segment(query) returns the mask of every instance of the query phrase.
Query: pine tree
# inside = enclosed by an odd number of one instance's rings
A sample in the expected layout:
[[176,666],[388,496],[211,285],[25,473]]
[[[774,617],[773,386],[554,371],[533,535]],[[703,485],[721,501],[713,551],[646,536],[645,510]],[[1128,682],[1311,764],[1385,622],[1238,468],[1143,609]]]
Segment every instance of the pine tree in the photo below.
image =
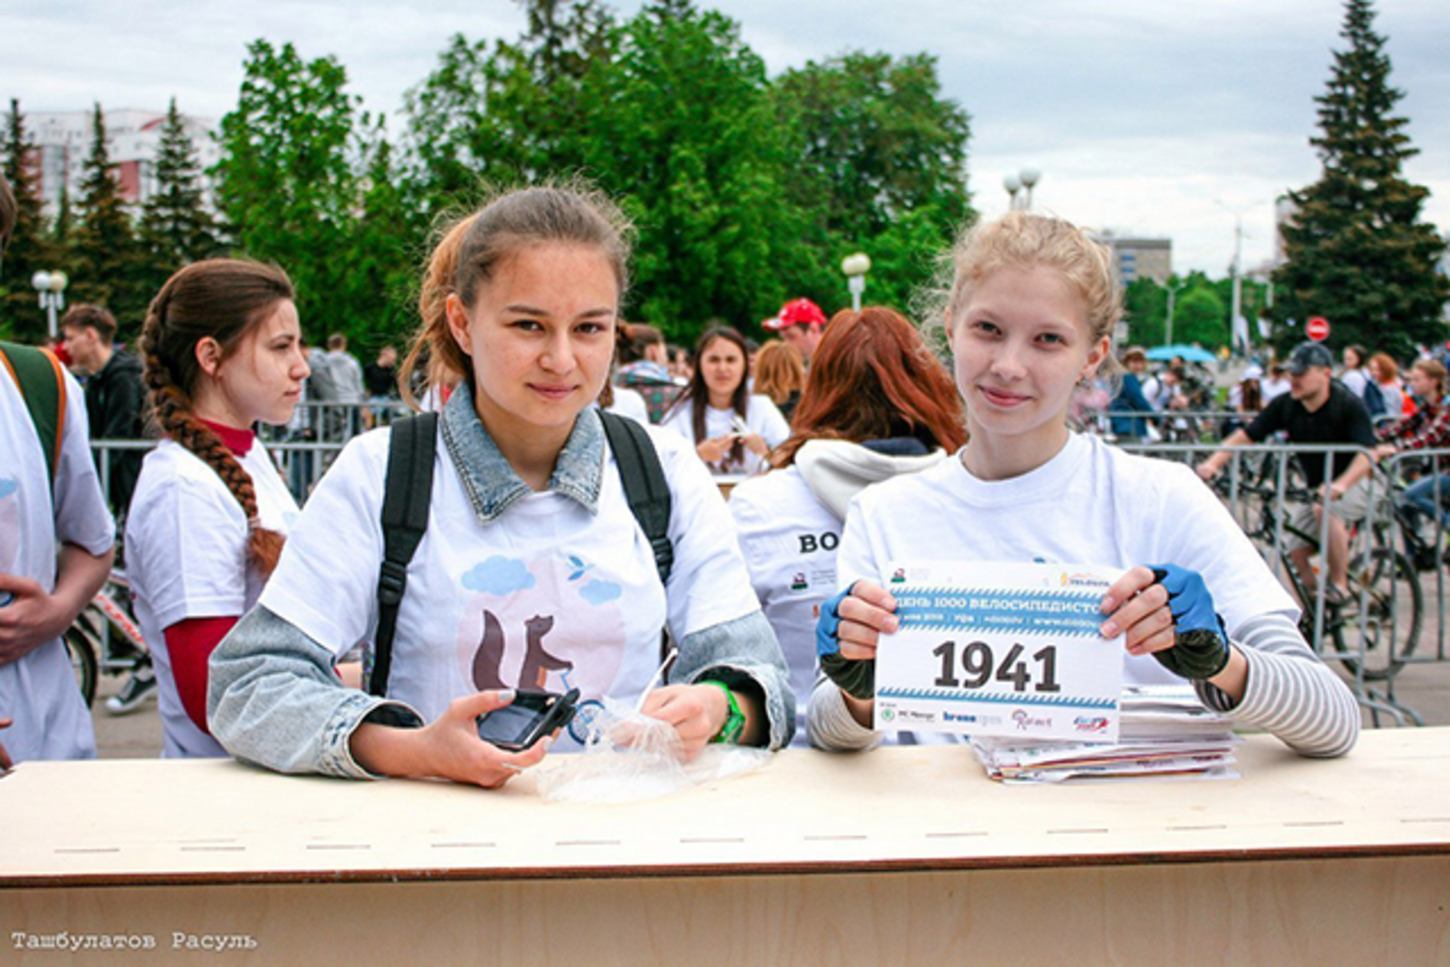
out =
[[1390,59],[1384,52],[1385,39],[1372,30],[1375,13],[1370,0],[1346,0],[1343,36],[1349,49],[1336,53],[1326,92],[1317,98],[1320,134],[1310,139],[1324,163],[1320,181],[1289,195],[1297,210],[1283,231],[1287,262],[1274,273],[1276,340],[1282,348],[1300,339],[1306,319],[1321,315],[1330,320],[1336,344],[1360,342],[1407,359],[1419,343],[1438,343],[1446,338],[1441,314],[1450,286],[1435,267],[1446,246],[1431,225],[1419,221],[1428,190],[1401,177],[1402,162],[1418,153],[1405,132],[1408,121],[1392,112],[1404,93],[1389,85]]
[[53,262],[53,251],[45,229],[41,200],[37,192],[31,156],[35,149],[26,132],[18,100],[12,98],[6,127],[3,170],[17,201],[17,222],[0,271],[0,332],[8,330],[10,337],[25,342],[38,342],[46,335],[46,315],[39,307],[31,279],[35,271],[65,268]]
[[67,252],[75,225],[74,214],[70,201],[69,186],[62,180],[59,196],[56,215],[51,227],[51,237],[54,243],[57,253]]
[[144,203],[138,231],[143,251],[147,291],[154,292],[179,268],[191,262],[219,255],[222,247],[218,237],[216,221],[206,205],[200,165],[195,148],[173,97],[164,122],[155,167],[156,189]]
[[102,304],[110,310],[120,325],[119,339],[128,339],[138,331],[147,305],[135,231],[110,162],[105,123],[100,105],[96,103],[93,114],[91,150],[83,164],[82,194],[79,203],[81,218],[73,233],[73,270],[69,301]]

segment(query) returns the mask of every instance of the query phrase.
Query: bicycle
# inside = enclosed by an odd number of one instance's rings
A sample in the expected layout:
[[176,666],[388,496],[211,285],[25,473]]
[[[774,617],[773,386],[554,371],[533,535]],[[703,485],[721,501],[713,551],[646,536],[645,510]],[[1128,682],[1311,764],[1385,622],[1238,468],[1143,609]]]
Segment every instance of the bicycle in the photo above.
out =
[[112,570],[106,583],[82,610],[63,637],[80,690],[88,708],[94,702],[100,674],[119,675],[135,673],[148,659],[149,653],[131,609],[129,583],[123,571]]
[[[1431,538],[1426,540],[1420,516],[1426,511],[1410,506],[1404,499],[1405,492],[1415,480],[1415,473],[1424,468],[1428,473],[1440,474],[1438,457],[1426,469],[1424,460],[1396,461],[1388,473],[1390,492],[1393,498],[1390,503],[1393,523],[1399,529],[1405,554],[1419,572],[1436,571],[1442,560],[1439,536],[1444,530],[1438,523],[1431,522]],[[1450,501],[1450,486],[1437,495],[1442,510]],[[1450,564],[1450,550],[1443,559]],[[1405,475],[1407,470],[1412,474],[1408,479]]]
[[[1376,512],[1370,513],[1368,531],[1351,533],[1351,546],[1361,545],[1348,564],[1349,595],[1342,601],[1326,595],[1320,612],[1316,589],[1306,584],[1282,542],[1282,536],[1294,535],[1318,553],[1319,537],[1296,526],[1283,510],[1287,504],[1316,502],[1319,496],[1302,484],[1302,472],[1293,467],[1284,468],[1281,495],[1278,463],[1266,456],[1252,477],[1237,482],[1237,496],[1256,506],[1257,520],[1244,528],[1248,537],[1276,554],[1291,591],[1305,610],[1299,624],[1302,634],[1319,650],[1326,637],[1351,675],[1362,673],[1367,681],[1391,678],[1414,652],[1424,622],[1424,602],[1416,565],[1392,545],[1389,522]],[[1226,474],[1214,479],[1215,490],[1226,497],[1231,489]],[[1391,501],[1395,520],[1401,520],[1401,510]],[[1358,628],[1358,642],[1347,632]],[[1400,601],[1407,601],[1408,615]]]

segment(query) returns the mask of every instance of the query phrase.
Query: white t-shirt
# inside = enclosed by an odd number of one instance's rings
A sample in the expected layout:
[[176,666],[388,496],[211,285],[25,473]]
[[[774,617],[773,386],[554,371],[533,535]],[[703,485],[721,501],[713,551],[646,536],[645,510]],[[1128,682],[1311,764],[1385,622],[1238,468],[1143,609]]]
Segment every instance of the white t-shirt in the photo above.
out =
[[[596,514],[571,497],[551,491],[528,494],[489,523],[480,522],[447,447],[439,440],[427,530],[409,566],[407,590],[399,611],[388,694],[435,721],[453,699],[485,688],[524,687],[562,691],[575,686],[585,701],[606,696],[633,702],[649,683],[660,661],[660,631],[667,621],[675,639],[758,610],[722,496],[691,448],[676,436],[652,427],[649,431],[673,495],[669,532],[675,550],[668,590],[661,586],[650,546],[628,506],[613,456],[607,445]],[[390,430],[381,428],[351,441],[311,496],[260,603],[339,656],[361,640],[371,640],[376,630],[376,589],[383,547],[380,517]]]
[[[1093,437],[1073,434],[1060,453],[1036,470],[1006,481],[983,481],[970,474],[956,457],[929,469],[872,486],[852,501],[838,558],[840,588],[864,577],[890,587],[881,573],[893,562],[920,560],[961,560],[1098,564],[1122,568],[1169,563],[1201,573],[1231,637],[1243,622],[1263,613],[1282,612],[1297,622],[1299,610],[1213,492],[1185,465],[1128,454]],[[1181,682],[1150,656],[1126,656],[1125,681],[1137,683]]]
[[1162,412],[1168,409],[1176,390],[1176,384],[1171,384],[1159,376],[1152,376],[1143,382],[1141,387],[1145,398],[1154,410]]
[[[772,401],[764,395],[749,395],[745,420],[746,434],[759,434],[770,448],[775,448],[790,436],[789,424]],[[675,432],[689,442],[692,448],[699,442],[694,439],[691,405],[684,402],[671,410],[661,425]],[[705,439],[713,439],[733,432],[733,422],[737,415],[733,409],[718,409],[707,405],[705,423]],[[743,464],[710,469],[716,473],[736,473],[755,474],[766,468],[765,461],[757,454],[743,446]]]
[[642,395],[636,391],[622,386],[612,386],[613,402],[607,411],[630,418],[644,426],[650,425],[647,405]]
[[1290,391],[1291,387],[1288,379],[1274,379],[1270,377],[1266,377],[1261,380],[1261,402],[1265,406],[1276,397]]
[[[171,440],[163,439],[144,461],[126,522],[126,556],[137,618],[155,664],[159,687],[158,702],[163,724],[163,757],[224,757],[228,754],[217,741],[196,726],[181,703],[164,636],[165,629],[189,618],[241,616],[257,602],[265,582],[247,558],[248,524],[243,509],[215,471],[193,453]],[[253,481],[261,526],[286,534],[298,516],[298,507],[260,441],[237,460]]]
[[[59,463],[52,504],[47,466],[51,456],[44,453],[23,399],[7,368],[0,364],[0,572],[36,580],[48,593],[55,588],[58,542],[71,543],[96,556],[105,553],[114,543],[115,526],[102,494],[90,451],[83,389],[66,373],[66,402]],[[0,740],[14,761],[91,758],[95,755],[94,729],[63,643],[59,638],[37,647],[18,660],[0,665],[0,716],[14,719],[14,725],[0,732]]]
[[[757,597],[780,642],[790,672],[791,686],[797,701],[798,723],[802,725],[817,669],[815,630],[821,602],[837,592],[836,555],[843,523],[816,499],[797,466],[793,465],[741,483],[731,493],[729,503]],[[805,728],[798,728],[793,745],[807,745]]]

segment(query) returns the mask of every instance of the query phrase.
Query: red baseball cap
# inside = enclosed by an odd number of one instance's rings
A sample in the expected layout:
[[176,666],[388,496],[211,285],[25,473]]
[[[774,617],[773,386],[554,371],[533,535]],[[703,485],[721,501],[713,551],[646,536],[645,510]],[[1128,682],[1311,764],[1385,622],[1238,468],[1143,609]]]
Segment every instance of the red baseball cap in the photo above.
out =
[[827,317],[818,305],[806,298],[799,298],[786,303],[775,317],[764,322],[763,327],[773,331],[780,331],[795,325],[827,325]]

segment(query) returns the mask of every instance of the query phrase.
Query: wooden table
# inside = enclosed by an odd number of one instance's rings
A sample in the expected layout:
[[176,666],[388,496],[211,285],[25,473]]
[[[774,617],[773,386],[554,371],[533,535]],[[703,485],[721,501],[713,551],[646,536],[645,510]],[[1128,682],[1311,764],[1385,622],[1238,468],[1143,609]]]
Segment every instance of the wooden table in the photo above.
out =
[[[1450,732],[1449,728],[1367,732],[1351,756],[1330,762],[1300,759],[1266,737],[1251,737],[1239,751],[1243,779],[1027,787],[994,785],[962,747],[890,748],[861,756],[787,750],[758,773],[638,805],[592,807],[544,803],[527,775],[498,793],[420,781],[370,783],[278,776],[227,761],[119,761],[25,764],[0,783],[0,962],[57,963],[57,951],[25,948],[39,937],[151,937],[158,955],[195,949],[203,936],[231,938],[225,960],[235,963],[564,963],[583,966],[648,962],[869,963],[1450,963]],[[96,962],[118,956],[96,948]]]

